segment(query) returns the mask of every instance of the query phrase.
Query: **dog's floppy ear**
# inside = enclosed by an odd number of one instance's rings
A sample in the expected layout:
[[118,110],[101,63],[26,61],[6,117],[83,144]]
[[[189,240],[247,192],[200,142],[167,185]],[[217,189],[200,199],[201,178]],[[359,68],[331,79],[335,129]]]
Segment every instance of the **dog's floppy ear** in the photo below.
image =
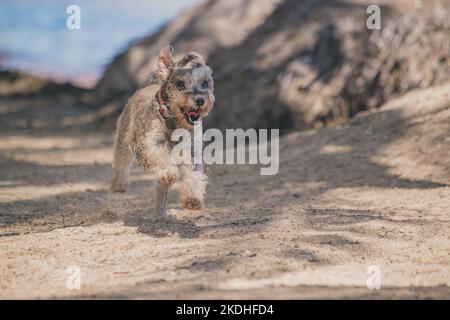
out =
[[162,49],[159,54],[157,66],[158,66],[157,72],[158,78],[159,76],[160,81],[162,81],[166,80],[170,73],[171,69],[173,65],[174,64],[172,55],[173,49],[170,45],[168,45]]

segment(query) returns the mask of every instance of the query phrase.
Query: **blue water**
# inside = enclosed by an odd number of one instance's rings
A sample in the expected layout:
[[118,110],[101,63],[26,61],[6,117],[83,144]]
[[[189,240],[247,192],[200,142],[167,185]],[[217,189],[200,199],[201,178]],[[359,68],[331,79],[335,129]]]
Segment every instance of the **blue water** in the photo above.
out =
[[[199,1],[197,0],[166,0],[162,1],[152,0],[56,0],[0,0],[0,62],[2,66],[11,69],[16,69],[60,80],[69,81],[88,86],[93,84],[101,74],[107,64],[132,41],[156,31],[159,27],[175,16],[181,10]],[[81,30],[69,30],[66,26],[66,21],[69,15],[66,11],[67,7],[73,4],[78,5],[81,10]]]

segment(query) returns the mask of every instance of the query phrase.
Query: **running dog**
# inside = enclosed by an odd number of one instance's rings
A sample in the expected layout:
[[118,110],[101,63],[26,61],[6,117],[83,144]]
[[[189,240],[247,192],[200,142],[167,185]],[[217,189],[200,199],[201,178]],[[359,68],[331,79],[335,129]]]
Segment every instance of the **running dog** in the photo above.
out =
[[207,181],[201,165],[183,164],[177,165],[171,158],[171,151],[175,144],[171,139],[171,132],[177,128],[183,128],[192,132],[196,121],[201,121],[203,117],[207,116],[213,107],[215,99],[213,91],[214,87],[211,68],[206,65],[204,59],[199,53],[193,52],[187,54],[178,61],[173,60],[171,47],[165,47],[159,54],[156,73],[155,83],[137,91],[128,101],[117,123],[117,134],[113,162],[114,176],[111,189],[115,192],[123,193],[127,191],[129,171],[134,158],[148,172],[155,174],[157,183],[155,200],[156,208],[156,214],[160,217],[166,216],[168,190],[174,183],[178,182],[182,207],[195,211],[202,208]]

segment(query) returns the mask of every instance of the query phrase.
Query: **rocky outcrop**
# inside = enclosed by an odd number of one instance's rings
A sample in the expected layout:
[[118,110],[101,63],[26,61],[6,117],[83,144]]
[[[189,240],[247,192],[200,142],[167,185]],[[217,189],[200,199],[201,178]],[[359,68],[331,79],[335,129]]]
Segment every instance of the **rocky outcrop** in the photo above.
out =
[[374,1],[364,0],[266,0],[210,0],[183,13],[152,36],[138,41],[111,63],[96,89],[97,94],[107,99],[129,95],[136,89],[145,85],[155,65],[155,58],[160,48],[170,42],[178,53],[195,50],[205,55],[214,70],[216,85],[216,108],[206,121],[206,125],[221,128],[240,127],[298,129],[344,120],[363,110],[377,108],[391,98],[415,88],[422,88],[450,80],[450,1],[401,1],[387,0],[382,2],[382,30],[369,30],[366,26],[367,8]]
[[60,93],[60,92],[67,93],[82,93],[84,90],[77,88],[70,84],[58,84],[52,81],[33,75],[21,72],[4,70],[0,69],[0,97],[4,97],[24,95],[33,95],[38,94],[42,95]]

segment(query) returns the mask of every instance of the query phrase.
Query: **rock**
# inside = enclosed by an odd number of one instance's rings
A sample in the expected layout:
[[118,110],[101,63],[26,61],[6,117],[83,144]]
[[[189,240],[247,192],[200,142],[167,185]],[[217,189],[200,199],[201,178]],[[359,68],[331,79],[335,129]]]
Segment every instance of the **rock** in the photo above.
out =
[[450,80],[450,1],[430,1],[419,9],[411,5],[410,1],[384,1],[382,8],[382,30],[370,30],[366,28],[366,8],[373,3],[368,0],[337,1],[295,0],[272,0],[263,2],[255,0],[210,0],[181,14],[155,34],[135,43],[110,64],[95,91],[104,97],[130,96],[135,89],[146,85],[155,65],[155,58],[160,48],[170,42],[179,54],[195,50],[206,56],[214,71],[216,98],[216,108],[205,121],[206,127],[231,128],[280,128],[285,131],[320,126],[330,123],[339,123],[362,111],[377,108],[390,99],[416,88],[423,88]]

